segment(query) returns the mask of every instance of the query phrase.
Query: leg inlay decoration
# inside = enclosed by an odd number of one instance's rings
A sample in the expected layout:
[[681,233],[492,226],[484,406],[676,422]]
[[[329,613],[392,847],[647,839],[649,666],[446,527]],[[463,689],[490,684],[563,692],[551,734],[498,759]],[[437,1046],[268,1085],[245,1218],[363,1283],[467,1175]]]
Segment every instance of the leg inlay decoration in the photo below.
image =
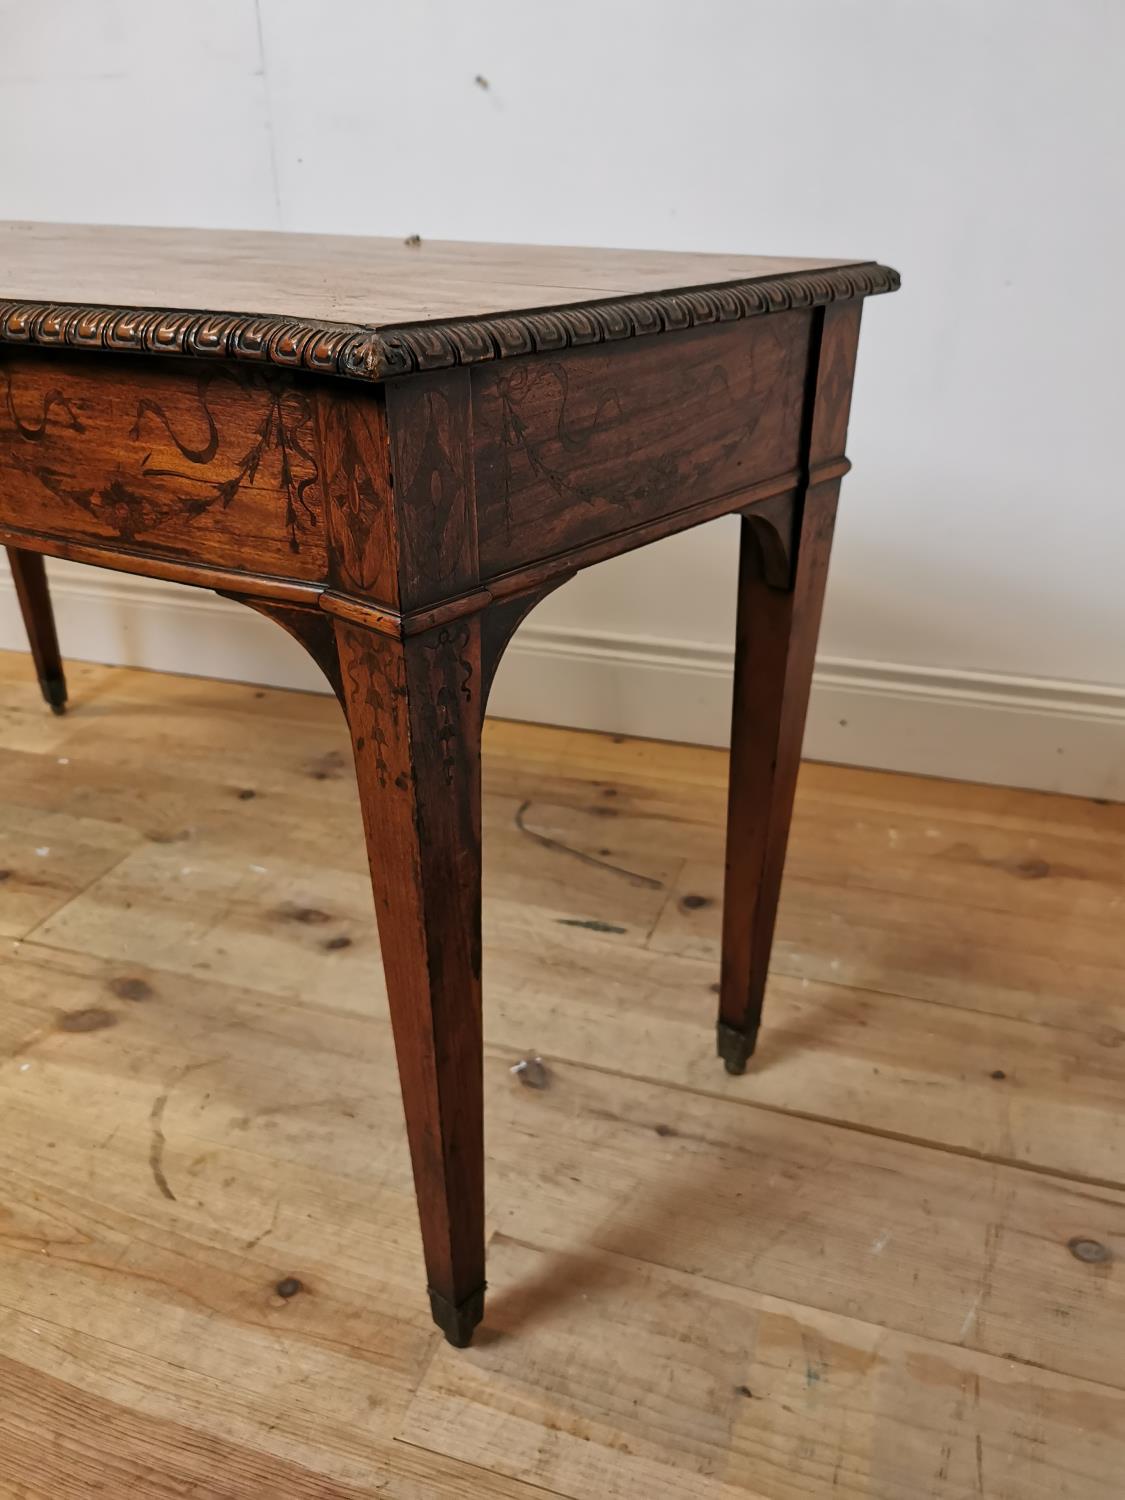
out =
[[466,1345],[483,1310],[484,1242],[483,1066],[481,1028],[480,845],[481,621],[478,615],[401,640],[338,618],[335,623],[346,706],[351,730],[421,1224],[427,1279],[435,1319],[452,1343]]

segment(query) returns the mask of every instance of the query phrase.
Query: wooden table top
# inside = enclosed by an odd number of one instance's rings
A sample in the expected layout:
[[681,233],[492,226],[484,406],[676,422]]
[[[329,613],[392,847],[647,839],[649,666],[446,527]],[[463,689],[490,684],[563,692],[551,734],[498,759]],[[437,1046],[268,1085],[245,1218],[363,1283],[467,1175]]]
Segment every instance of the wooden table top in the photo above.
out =
[[897,275],[862,259],[815,259],[510,245],[265,232],[0,222],[0,341],[144,349],[151,352],[218,353],[373,377],[707,323],[893,289]]

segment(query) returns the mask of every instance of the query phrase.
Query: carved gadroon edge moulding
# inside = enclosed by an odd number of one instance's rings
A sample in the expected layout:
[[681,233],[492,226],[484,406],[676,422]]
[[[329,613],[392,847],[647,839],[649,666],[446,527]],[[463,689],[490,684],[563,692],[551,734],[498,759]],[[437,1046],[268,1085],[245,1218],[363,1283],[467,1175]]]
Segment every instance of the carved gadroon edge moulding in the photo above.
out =
[[876,262],[705,287],[592,301],[555,309],[402,325],[376,330],[355,325],[248,314],[128,308],[0,300],[0,343],[92,350],[233,359],[374,382],[416,372],[670,332],[895,291],[901,282],[897,272]]

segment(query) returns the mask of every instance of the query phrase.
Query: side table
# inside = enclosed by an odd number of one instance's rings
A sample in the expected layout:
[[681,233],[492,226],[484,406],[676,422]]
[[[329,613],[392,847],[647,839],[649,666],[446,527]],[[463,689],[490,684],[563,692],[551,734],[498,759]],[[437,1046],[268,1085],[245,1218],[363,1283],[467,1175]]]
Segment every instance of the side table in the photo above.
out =
[[507,642],[533,605],[583,567],[726,513],[742,516],[718,1052],[732,1074],[744,1071],[758,1031],[836,511],[863,298],[898,287],[897,273],[873,263],[261,234],[8,223],[0,226],[0,537],[8,549],[44,695],[57,712],[66,697],[42,559],[44,553],[214,589],[272,617],[312,654],[341,700],[352,735],[434,1318],[451,1343],[466,1345],[483,1312],[485,1256],[480,900],[480,737],[490,683]]

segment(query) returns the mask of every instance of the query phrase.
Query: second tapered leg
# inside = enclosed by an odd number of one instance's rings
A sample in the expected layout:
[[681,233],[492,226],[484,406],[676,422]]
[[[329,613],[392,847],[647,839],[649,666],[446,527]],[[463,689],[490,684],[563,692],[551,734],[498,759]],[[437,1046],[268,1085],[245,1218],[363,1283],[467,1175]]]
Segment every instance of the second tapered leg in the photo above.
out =
[[40,554],[8,547],[8,558],[40,686],[45,700],[56,714],[63,713],[67,700],[67,690],[59,649],[44,560]]
[[757,1039],[794,798],[840,482],[834,480],[808,490],[795,536],[796,558],[792,579],[783,586],[770,582],[752,520],[744,519],[740,567],[724,901],[718,1051],[730,1073],[743,1073]]
[[480,740],[482,723],[480,621],[475,617],[402,640],[345,622],[336,625],[343,691],[353,742],[419,1212],[433,1318],[452,1344],[466,1346],[484,1310],[484,1176],[480,953]]

